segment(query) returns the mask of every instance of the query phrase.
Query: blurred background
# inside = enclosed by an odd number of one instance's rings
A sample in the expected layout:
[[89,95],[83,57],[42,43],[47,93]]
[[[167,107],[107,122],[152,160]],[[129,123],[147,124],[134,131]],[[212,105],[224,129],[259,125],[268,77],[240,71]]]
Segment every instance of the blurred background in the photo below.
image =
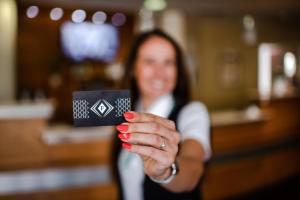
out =
[[184,50],[192,81],[193,98],[206,103],[211,116],[213,156],[208,163],[202,185],[203,189],[204,199],[261,199],[276,198],[289,199],[295,196],[299,198],[300,170],[300,0],[276,0],[254,1],[232,0],[76,0],[0,0],[0,199],[116,199],[116,188],[109,171],[110,150],[113,127],[73,128],[72,123],[72,91],[78,90],[117,89],[123,74],[123,63],[133,38],[136,33],[158,27],[166,31],[176,39]]

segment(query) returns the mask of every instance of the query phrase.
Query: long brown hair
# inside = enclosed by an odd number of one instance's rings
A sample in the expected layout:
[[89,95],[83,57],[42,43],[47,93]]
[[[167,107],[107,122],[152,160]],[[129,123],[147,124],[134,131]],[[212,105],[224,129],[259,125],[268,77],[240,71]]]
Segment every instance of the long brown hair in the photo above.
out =
[[154,36],[160,37],[170,42],[173,47],[175,51],[176,59],[177,76],[176,85],[173,94],[175,100],[186,103],[190,100],[190,93],[189,82],[184,62],[182,52],[179,46],[175,41],[175,40],[168,35],[164,32],[158,29],[154,29],[154,30],[147,32],[142,33],[136,37],[133,43],[125,64],[125,71],[123,80],[122,85],[123,88],[130,89],[131,94],[134,106],[135,101],[139,98],[139,93],[135,77],[134,76],[134,70],[135,64],[140,47],[150,38]]
[[[158,29],[155,29],[150,31],[142,33],[136,36],[128,55],[125,64],[125,70],[124,77],[122,83],[122,88],[130,90],[131,94],[133,109],[135,108],[136,102],[140,95],[134,75],[134,70],[135,64],[139,51],[140,47],[149,39],[154,36],[160,37],[170,42],[173,47],[175,51],[176,56],[176,60],[177,76],[176,85],[173,91],[173,95],[175,99],[175,102],[182,104],[186,104],[190,99],[190,93],[189,80],[185,65],[183,58],[183,54],[180,47],[174,39],[164,32]],[[113,174],[115,178],[119,181],[119,175],[117,165],[118,155],[120,151],[121,147],[121,141],[115,136],[113,142],[112,160]]]

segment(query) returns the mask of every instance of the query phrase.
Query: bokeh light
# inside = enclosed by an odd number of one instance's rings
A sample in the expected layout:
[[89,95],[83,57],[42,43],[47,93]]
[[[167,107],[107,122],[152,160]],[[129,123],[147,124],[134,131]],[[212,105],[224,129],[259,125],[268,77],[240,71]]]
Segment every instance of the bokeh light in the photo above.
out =
[[84,21],[86,17],[86,13],[85,11],[81,9],[78,9],[73,12],[71,17],[73,22],[76,23],[80,23]]
[[61,8],[53,8],[50,12],[50,19],[54,21],[60,20],[62,18],[63,14],[63,9]]
[[284,58],[284,72],[286,76],[291,78],[292,77],[295,75],[296,71],[296,58],[294,54],[290,52],[286,52],[288,53],[285,53]]
[[122,13],[117,13],[113,15],[112,18],[112,23],[113,25],[118,27],[124,25],[126,21],[126,16]]
[[245,29],[254,29],[255,27],[255,22],[254,18],[250,15],[245,15],[243,18],[243,24]]
[[39,13],[39,8],[36,6],[31,6],[27,8],[26,14],[28,18],[35,18]]
[[92,22],[95,24],[102,24],[106,21],[107,17],[106,13],[105,13],[101,11],[98,11],[94,13],[92,17]]

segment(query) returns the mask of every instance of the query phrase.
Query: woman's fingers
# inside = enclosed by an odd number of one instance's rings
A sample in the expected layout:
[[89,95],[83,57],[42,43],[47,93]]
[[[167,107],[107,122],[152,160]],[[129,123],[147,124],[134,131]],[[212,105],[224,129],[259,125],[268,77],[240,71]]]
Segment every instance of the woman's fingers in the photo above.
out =
[[180,134],[176,131],[174,122],[164,118],[154,115],[145,113],[131,112],[125,112],[124,115],[128,122],[117,126],[117,130],[121,132],[118,137],[123,141],[132,144],[138,144],[152,147],[158,149],[162,148],[166,151],[173,152],[177,153],[178,149],[178,144],[180,141]]
[[143,122],[139,123],[124,123],[120,125],[117,126],[117,130],[121,132],[122,133],[141,133],[156,134],[160,136],[164,137],[169,140],[177,144],[178,143],[180,139],[179,134],[175,131],[171,130],[160,124],[155,122]]
[[165,151],[162,151],[157,149],[153,147],[147,146],[137,145],[125,143],[123,143],[123,148],[126,148],[128,151],[139,154],[140,155],[143,157],[148,157],[156,161],[162,165],[162,166],[167,167],[171,165],[174,161],[176,155],[171,154]]
[[176,129],[174,122],[165,118],[160,117],[155,115],[145,113],[131,112],[125,112],[124,116],[128,123],[124,123],[117,126],[117,130],[120,130],[119,138],[124,142],[122,146],[131,152],[139,154],[143,158],[144,162],[144,167],[153,171],[153,167],[160,170],[155,170],[154,176],[161,174],[162,170],[168,169],[174,161],[178,151],[178,144],[180,140],[180,136]]
[[[178,145],[176,144],[172,144],[166,139],[165,138],[155,134],[134,133],[129,133],[123,134],[121,133],[117,136],[124,142],[126,142],[132,144],[137,144],[147,146],[151,146],[161,150],[174,152],[176,155],[178,150]],[[162,148],[163,144],[165,147]]]
[[125,119],[129,122],[155,122],[160,124],[172,130],[175,130],[176,128],[175,124],[173,121],[166,118],[160,117],[159,116],[147,113],[142,113],[130,111],[125,113],[124,114]]

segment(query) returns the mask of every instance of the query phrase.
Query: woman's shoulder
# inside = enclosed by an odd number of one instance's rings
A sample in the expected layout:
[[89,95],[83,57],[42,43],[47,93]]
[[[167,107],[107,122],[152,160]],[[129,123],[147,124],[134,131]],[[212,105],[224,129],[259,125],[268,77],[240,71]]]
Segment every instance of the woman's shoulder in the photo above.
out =
[[181,108],[178,115],[177,122],[178,122],[180,127],[182,127],[186,124],[189,124],[190,127],[191,123],[197,123],[200,121],[208,124],[210,120],[209,114],[207,108],[204,103],[203,103],[199,101],[191,101]]
[[184,115],[187,114],[187,115],[195,113],[195,114],[199,113],[197,114],[207,114],[208,112],[207,108],[204,103],[203,103],[199,101],[190,101],[190,102],[183,106],[180,112],[180,115]]
[[183,141],[187,139],[194,139],[202,144],[205,151],[204,160],[206,160],[210,157],[211,153],[210,140],[210,119],[208,111],[204,103],[197,101],[192,101],[185,105],[181,110],[179,114],[179,116],[177,120],[177,128],[181,135],[181,141]]

